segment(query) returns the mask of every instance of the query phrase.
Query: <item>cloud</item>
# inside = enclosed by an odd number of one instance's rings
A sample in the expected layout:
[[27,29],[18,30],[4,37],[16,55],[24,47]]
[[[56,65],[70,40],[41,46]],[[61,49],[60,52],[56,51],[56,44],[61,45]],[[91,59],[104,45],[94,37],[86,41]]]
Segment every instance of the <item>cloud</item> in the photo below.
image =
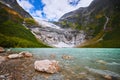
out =
[[64,14],[77,9],[80,7],[84,7],[88,6],[91,2],[93,0],[80,0],[82,1],[78,0],[42,0],[42,3],[46,5],[44,6],[43,11],[45,15],[46,13],[46,18],[49,20],[54,20],[52,19],[57,20],[63,15],[64,15]]
[[94,0],[81,0],[79,4],[80,7],[86,7],[90,5],[90,3]]
[[28,0],[17,0],[17,1],[20,5],[21,6],[33,16],[33,17],[39,19],[37,18],[46,20],[51,21],[55,21],[60,20],[58,19],[64,15],[64,14],[77,9],[81,7],[86,7],[94,0],[40,0],[41,3],[39,5],[45,5],[40,8],[42,9],[38,9],[37,6],[39,6],[34,3],[37,3],[38,4],[38,2],[33,0],[31,0],[31,2]]
[[81,0],[68,0],[69,4],[73,6],[76,6],[79,2]]
[[34,7],[29,1],[30,0],[17,0],[17,1],[21,7],[22,6],[26,11],[30,12]]

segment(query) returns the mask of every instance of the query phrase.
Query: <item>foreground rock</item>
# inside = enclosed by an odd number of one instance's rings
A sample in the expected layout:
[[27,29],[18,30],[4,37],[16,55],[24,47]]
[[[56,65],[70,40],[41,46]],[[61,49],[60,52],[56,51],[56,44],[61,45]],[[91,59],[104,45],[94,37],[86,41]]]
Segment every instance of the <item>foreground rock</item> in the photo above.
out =
[[33,54],[27,51],[22,51],[24,52],[20,52],[19,54],[24,56],[25,57],[32,57],[33,55]]
[[35,61],[34,66],[34,67],[37,71],[49,73],[54,73],[58,72],[60,68],[58,64],[58,61],[52,60],[42,60],[38,61]]
[[9,59],[13,59],[25,57],[32,57],[33,56],[32,53],[26,52],[28,51],[24,51],[22,52],[18,53],[20,54],[14,54],[8,55],[8,57]]
[[5,49],[2,47],[0,47],[0,53],[5,52]]
[[0,56],[0,65],[4,60],[5,62],[7,58],[2,56]]
[[9,59],[13,59],[25,57],[23,55],[19,54],[12,54],[8,56]]

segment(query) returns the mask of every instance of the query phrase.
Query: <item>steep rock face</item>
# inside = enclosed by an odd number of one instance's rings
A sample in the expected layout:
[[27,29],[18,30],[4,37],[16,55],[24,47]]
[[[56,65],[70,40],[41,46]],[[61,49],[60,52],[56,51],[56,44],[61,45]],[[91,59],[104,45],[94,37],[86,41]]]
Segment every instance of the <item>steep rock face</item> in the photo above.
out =
[[41,26],[43,27],[38,27],[34,28],[36,27],[30,28],[32,30],[33,34],[35,34],[37,38],[38,38],[49,45],[53,46],[54,47],[73,47],[78,44],[82,43],[85,39],[85,35],[84,31],[80,30],[82,31],[79,31],[70,29],[66,29],[58,28],[60,29],[57,28],[45,27]]
[[[62,16],[59,20],[59,22],[63,23],[61,22],[63,22],[68,25],[70,26],[68,27],[72,27],[72,25],[68,24],[72,22],[73,23],[78,24],[83,27],[88,27],[88,24],[94,24],[92,23],[97,24],[98,19],[104,17],[106,16],[104,15],[110,16],[113,12],[114,6],[112,2],[112,0],[111,1],[109,0],[94,0],[89,7],[84,8],[80,8],[76,10],[66,14]],[[62,23],[61,25],[63,25],[65,27]]]
[[[120,20],[119,22],[120,16],[119,18],[120,10],[120,1],[118,0],[94,0],[90,5],[89,7],[84,8],[80,8],[76,10],[66,14],[62,16],[59,20],[60,21],[54,24],[56,24],[64,28],[70,28],[78,30],[82,30],[84,31],[86,35],[85,39],[88,40],[80,47],[84,46],[89,47],[120,47],[120,42],[117,41],[120,40],[120,38],[118,38],[118,37],[120,33],[120,32],[117,31],[120,30],[120,24],[119,26]],[[111,44],[112,43],[114,44]]]
[[17,12],[23,17],[27,18],[31,17],[32,18],[31,14],[30,16],[29,14],[30,13],[28,13],[21,7],[19,5],[16,0],[0,0],[0,2],[1,2],[11,8]]

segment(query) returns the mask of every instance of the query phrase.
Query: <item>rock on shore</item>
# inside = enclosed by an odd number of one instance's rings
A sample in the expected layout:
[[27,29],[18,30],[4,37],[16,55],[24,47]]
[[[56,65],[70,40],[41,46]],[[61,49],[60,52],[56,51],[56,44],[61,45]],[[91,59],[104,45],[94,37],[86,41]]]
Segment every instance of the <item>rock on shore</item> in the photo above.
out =
[[33,54],[27,51],[22,51],[24,52],[20,52],[19,54],[24,56],[25,57],[32,57],[33,55]]
[[22,51],[24,52],[20,52],[19,54],[14,54],[8,55],[8,58],[11,59],[19,58],[26,57],[32,57],[33,55],[33,54],[26,51]]
[[0,47],[0,53],[4,52],[6,50],[2,47]]
[[20,54],[12,54],[7,56],[9,57],[7,58],[11,59],[22,58],[24,56]]
[[5,61],[7,58],[2,56],[0,56],[0,65],[1,63],[1,62]]
[[58,61],[54,60],[42,60],[38,61],[35,61],[34,66],[34,67],[37,71],[49,73],[54,73],[58,72],[60,68],[58,64]]

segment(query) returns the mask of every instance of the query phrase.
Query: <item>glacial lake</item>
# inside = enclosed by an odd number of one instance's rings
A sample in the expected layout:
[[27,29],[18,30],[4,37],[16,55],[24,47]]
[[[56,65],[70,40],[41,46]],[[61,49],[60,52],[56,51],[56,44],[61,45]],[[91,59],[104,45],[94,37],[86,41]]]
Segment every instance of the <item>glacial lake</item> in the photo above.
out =
[[[28,51],[32,53],[33,53],[34,56],[37,57],[37,60],[45,60],[43,59],[55,60],[59,61],[59,63],[62,69],[61,72],[52,75],[47,79],[45,79],[41,77],[38,75],[31,80],[108,80],[104,78],[106,75],[111,76],[112,80],[119,80],[120,78],[120,49],[118,48],[12,48],[12,51]],[[65,55],[67,55],[72,57],[72,59],[64,59],[61,57]],[[54,58],[51,58],[51,55],[54,55]]]

